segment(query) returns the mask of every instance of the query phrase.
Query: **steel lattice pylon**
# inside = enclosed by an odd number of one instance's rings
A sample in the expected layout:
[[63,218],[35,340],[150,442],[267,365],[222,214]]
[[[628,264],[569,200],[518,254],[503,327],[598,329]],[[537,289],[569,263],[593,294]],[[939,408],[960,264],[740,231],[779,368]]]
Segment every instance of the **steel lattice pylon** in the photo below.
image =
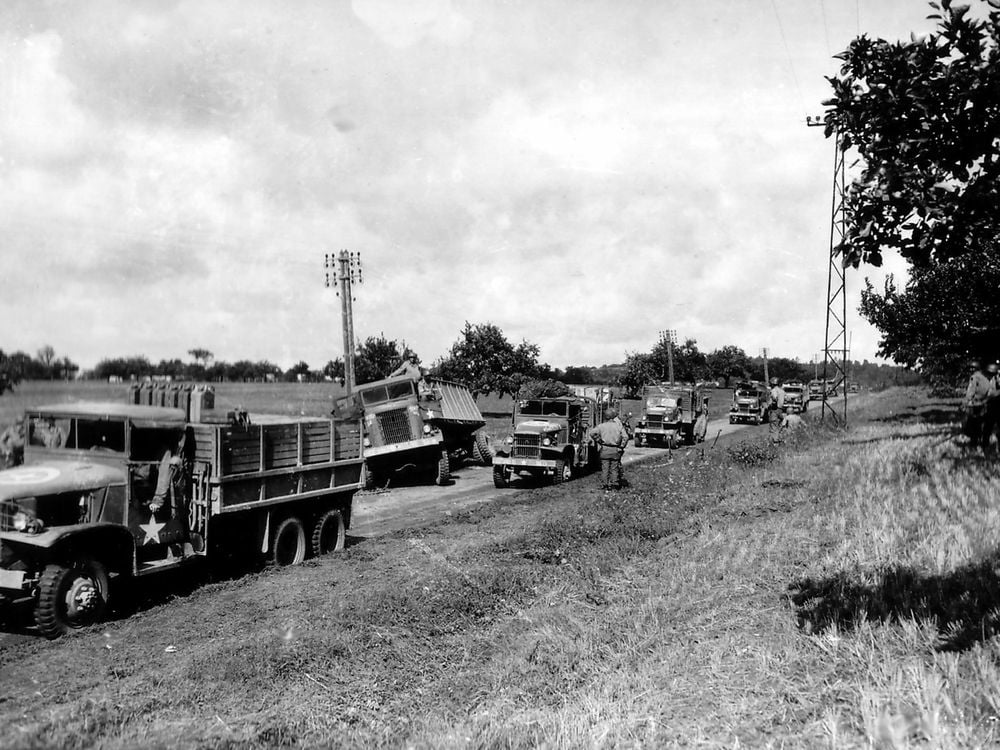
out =
[[[836,251],[846,237],[846,177],[845,154],[840,136],[836,134],[834,140],[834,158],[830,236],[828,260],[827,308],[825,326],[823,377],[824,382],[821,415],[823,421],[829,416],[837,425],[846,426],[847,422],[848,359],[849,355],[846,323],[847,313],[846,290],[846,270],[842,257]],[[830,398],[838,388],[841,397]],[[826,385],[832,380],[832,388]]]

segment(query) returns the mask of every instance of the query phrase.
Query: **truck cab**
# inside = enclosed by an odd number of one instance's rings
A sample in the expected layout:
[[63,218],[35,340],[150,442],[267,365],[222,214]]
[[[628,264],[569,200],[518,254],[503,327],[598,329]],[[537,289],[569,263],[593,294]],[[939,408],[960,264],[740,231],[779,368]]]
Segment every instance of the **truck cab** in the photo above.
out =
[[765,421],[769,400],[769,396],[766,387],[760,383],[752,381],[738,383],[734,390],[733,401],[729,416],[730,424],[741,423],[761,424]]
[[790,382],[783,385],[783,389],[785,393],[785,408],[788,413],[797,414],[805,412],[808,408],[809,398],[808,390],[804,384],[797,382]]
[[526,475],[538,478],[547,477],[556,485],[598,465],[599,454],[588,433],[598,424],[598,404],[593,398],[578,396],[562,396],[558,397],[519,400],[515,402],[510,432],[501,445],[497,446],[493,462],[494,485],[498,488],[508,487],[514,475]]
[[393,473],[409,468],[428,469],[437,484],[442,485],[448,483],[452,461],[471,456],[486,465],[491,464],[492,452],[484,434],[478,431],[486,424],[470,391],[462,384],[424,377],[418,368],[407,363],[387,378],[358,386],[350,396],[339,400],[338,411],[352,410],[363,416],[366,472],[365,484],[368,489],[385,484]]
[[634,430],[634,435],[637,446],[650,445],[656,443],[675,448],[682,442],[689,444],[694,444],[705,435],[694,430],[695,424],[700,417],[707,416],[707,406],[708,398],[699,389],[683,386],[654,385],[643,387],[643,412]]

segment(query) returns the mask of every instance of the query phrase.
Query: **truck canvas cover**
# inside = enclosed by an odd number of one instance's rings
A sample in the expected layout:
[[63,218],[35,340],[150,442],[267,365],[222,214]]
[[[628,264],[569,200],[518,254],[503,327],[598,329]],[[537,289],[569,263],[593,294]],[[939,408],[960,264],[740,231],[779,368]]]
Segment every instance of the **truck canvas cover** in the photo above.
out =
[[81,491],[114,484],[124,484],[125,475],[118,469],[105,465],[81,462],[59,461],[48,461],[41,465],[23,466],[0,472],[0,501]]

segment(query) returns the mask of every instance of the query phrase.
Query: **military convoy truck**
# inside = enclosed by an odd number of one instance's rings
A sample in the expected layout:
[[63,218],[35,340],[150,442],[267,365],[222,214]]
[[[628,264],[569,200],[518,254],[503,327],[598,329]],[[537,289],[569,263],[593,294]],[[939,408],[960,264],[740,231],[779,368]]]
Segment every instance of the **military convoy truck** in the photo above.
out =
[[797,414],[803,413],[807,410],[810,397],[807,389],[804,384],[796,382],[789,382],[782,386],[785,393],[785,409],[788,413]]
[[214,410],[203,410],[193,422],[183,408],[130,403],[75,403],[33,408],[26,413],[25,463],[0,473],[0,610],[21,603],[32,606],[39,631],[51,639],[100,619],[119,579],[141,579],[180,566],[233,557],[264,556],[275,565],[299,564],[306,556],[342,549],[362,471],[361,424],[326,418],[250,417],[244,412],[216,416]]
[[729,415],[729,424],[741,423],[762,424],[766,419],[767,409],[769,402],[769,395],[766,387],[761,383],[750,381],[738,383],[734,390],[733,402]]
[[589,437],[590,431],[599,423],[599,408],[595,399],[582,396],[561,396],[555,397],[519,400],[515,402],[510,433],[496,449],[493,459],[493,476],[495,488],[504,488],[509,486],[515,474],[548,479],[555,485],[599,466],[599,450]]
[[691,387],[663,385],[648,385],[643,388],[643,412],[634,430],[634,438],[637,446],[654,445],[664,445],[672,449],[676,448],[682,443],[692,445],[704,437],[704,433],[695,433],[695,423],[704,414],[707,418],[707,404],[708,398],[701,390]]
[[386,484],[393,473],[406,469],[425,470],[439,486],[448,482],[453,459],[472,458],[490,466],[492,453],[485,435],[480,430],[486,423],[470,391],[463,385],[443,380],[424,377],[416,366],[406,363],[387,378],[357,386],[352,394],[338,401],[336,413],[345,416],[363,416],[366,475],[365,486],[369,489]]

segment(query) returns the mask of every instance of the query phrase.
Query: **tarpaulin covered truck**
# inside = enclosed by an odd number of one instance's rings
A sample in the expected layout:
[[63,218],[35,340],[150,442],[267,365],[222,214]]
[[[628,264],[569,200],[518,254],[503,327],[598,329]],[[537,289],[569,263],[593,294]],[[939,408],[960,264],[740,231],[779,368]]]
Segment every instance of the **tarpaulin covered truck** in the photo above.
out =
[[345,415],[363,415],[366,471],[366,487],[385,486],[393,473],[410,468],[425,470],[440,486],[448,481],[453,460],[470,457],[490,466],[492,454],[485,435],[480,430],[486,423],[470,391],[461,384],[422,376],[419,368],[406,363],[386,379],[358,385],[350,396],[339,399],[336,412]]
[[634,430],[635,443],[640,446],[657,444],[675,448],[681,443],[694,444],[700,439],[704,439],[704,431],[695,431],[695,425],[701,415],[707,416],[707,407],[708,397],[700,390],[692,387],[664,385],[648,385],[643,388],[643,412]]
[[116,579],[144,579],[166,570],[218,558],[264,556],[276,565],[298,564],[308,555],[342,549],[362,471],[360,424],[332,419],[235,414],[218,415],[206,409],[192,422],[184,408],[128,403],[73,403],[33,408],[26,413],[25,464],[0,473],[0,606],[30,603],[39,629],[49,639],[99,620],[107,605]]

